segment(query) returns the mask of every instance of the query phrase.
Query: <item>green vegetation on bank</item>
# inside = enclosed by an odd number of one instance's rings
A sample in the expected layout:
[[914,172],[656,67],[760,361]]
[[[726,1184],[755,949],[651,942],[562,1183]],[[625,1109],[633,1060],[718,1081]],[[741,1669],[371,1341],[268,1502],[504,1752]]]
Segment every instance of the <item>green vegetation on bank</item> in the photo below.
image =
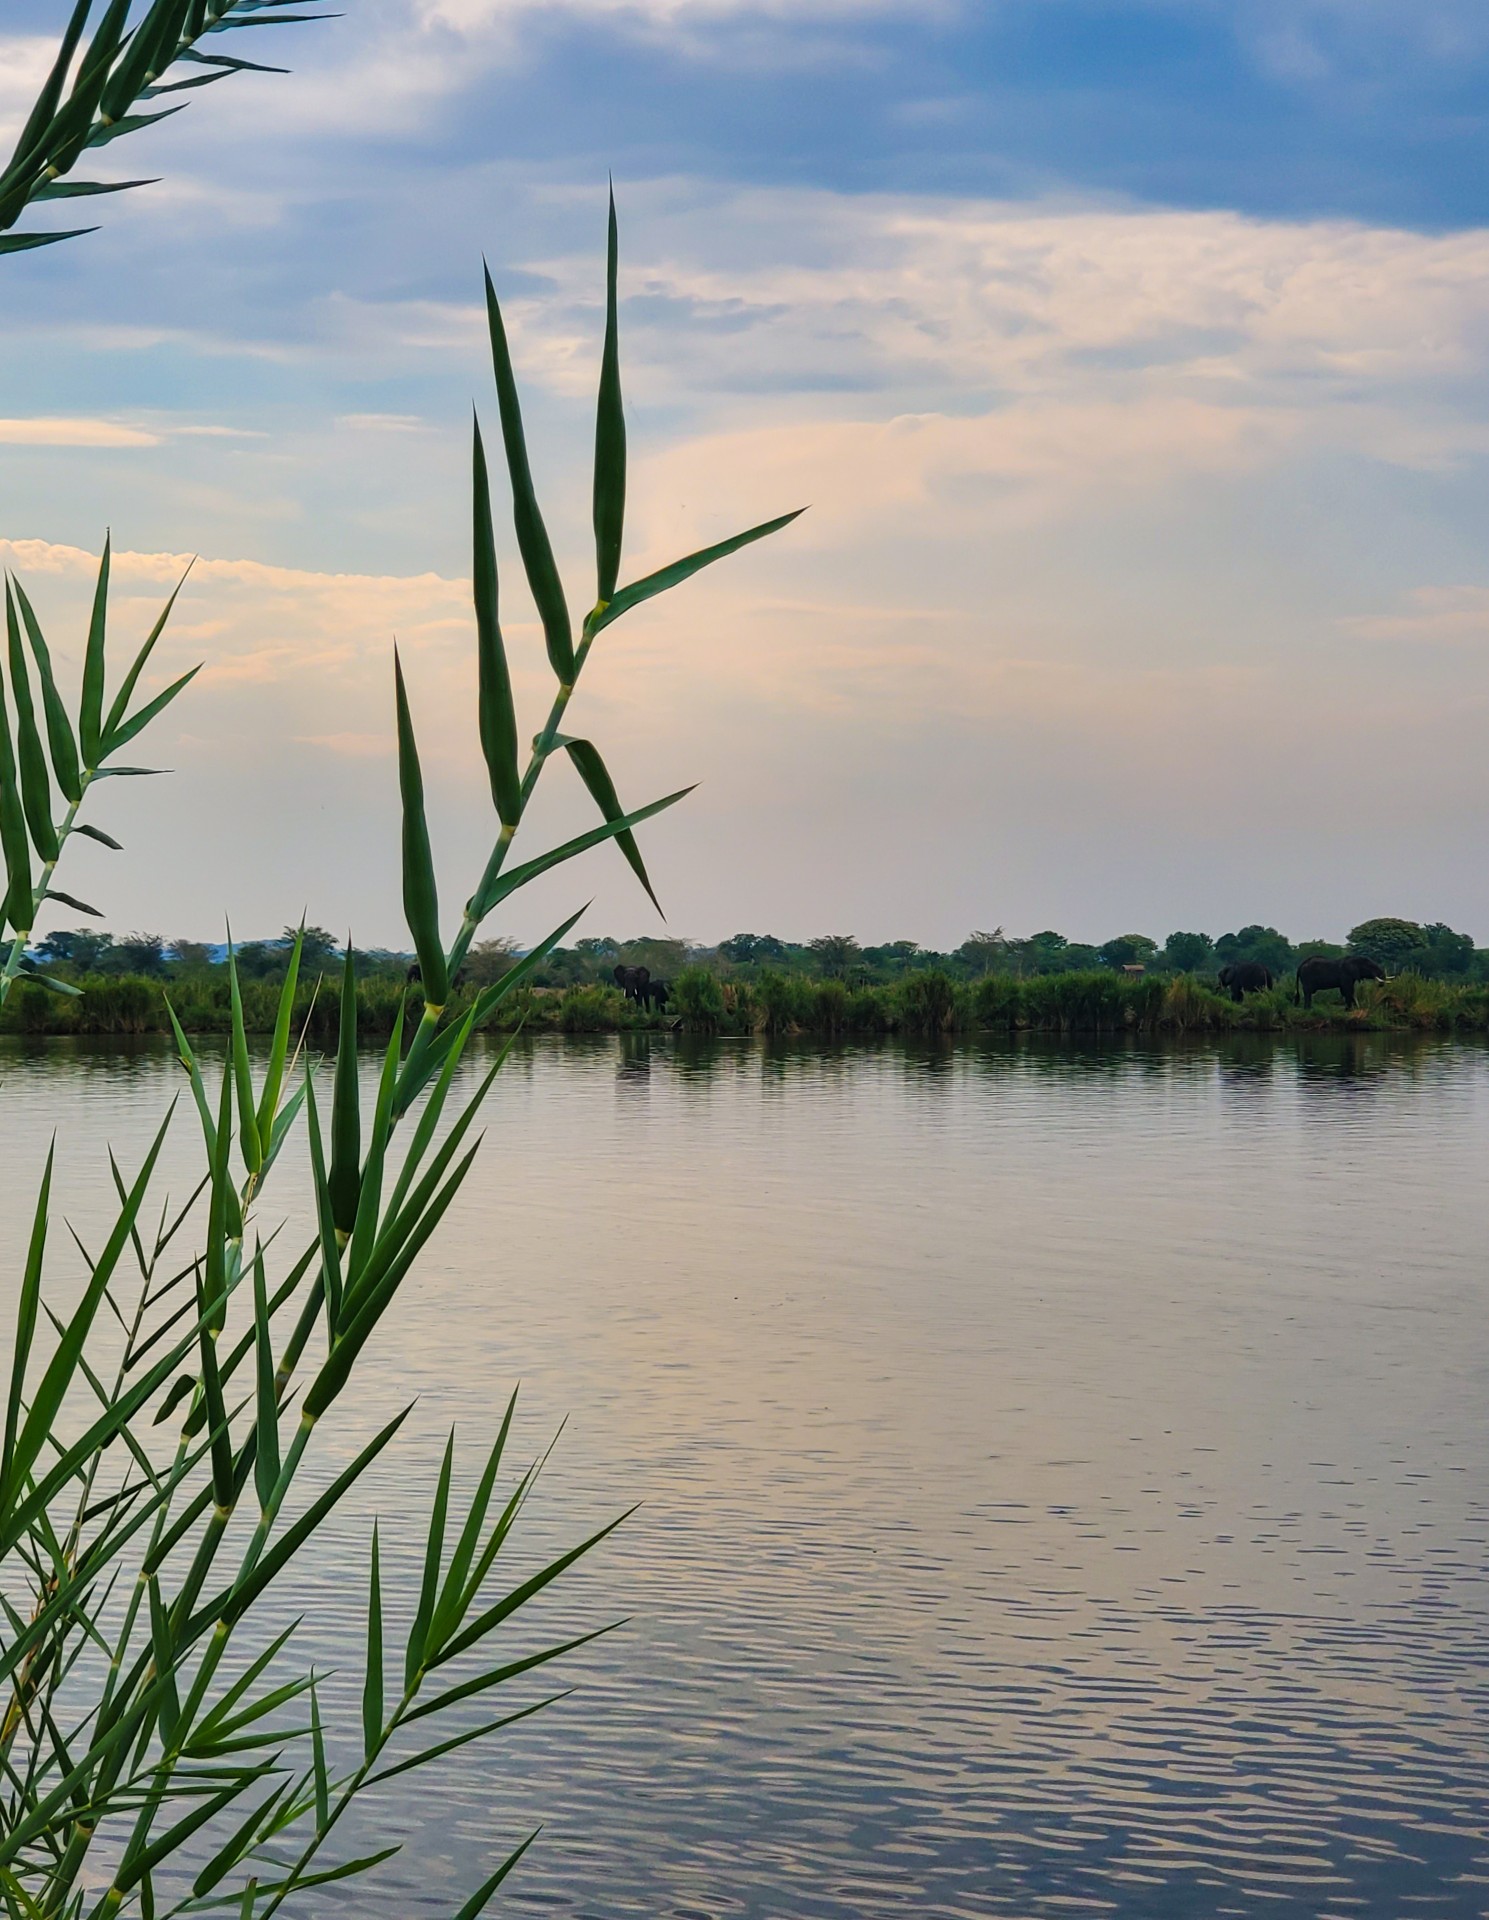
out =
[[[1359,989],[1359,1007],[1349,1012],[1332,992],[1306,1011],[1294,1001],[1291,981],[1236,1004],[1193,975],[1152,973],[1134,978],[1107,970],[1018,978],[1005,973],[960,981],[941,969],[911,970],[894,982],[854,985],[835,979],[763,970],[753,978],[732,977],[710,966],[680,968],[665,1012],[644,1012],[613,986],[591,981],[559,987],[525,985],[503,1001],[490,1024],[534,1032],[589,1033],[658,1029],[736,1035],[814,1034],[832,1038],[1028,1030],[1054,1033],[1399,1029],[1489,1031],[1489,983],[1452,984],[1407,973]],[[137,1036],[170,1032],[167,998],[188,1034],[229,1034],[232,1021],[229,982],[205,973],[173,981],[135,975],[81,977],[81,996],[61,998],[33,983],[19,982],[0,1020],[3,1034]],[[368,1042],[388,1037],[406,994],[406,1019],[418,1019],[422,991],[399,974],[360,979],[357,988],[359,1036]],[[338,1015],[335,981],[303,983],[295,995],[294,1026],[315,1049],[335,1050]],[[245,1030],[266,1035],[273,1028],[278,985],[260,980],[241,984]],[[473,1002],[479,988],[465,983],[454,990],[448,1007],[456,1017]]]

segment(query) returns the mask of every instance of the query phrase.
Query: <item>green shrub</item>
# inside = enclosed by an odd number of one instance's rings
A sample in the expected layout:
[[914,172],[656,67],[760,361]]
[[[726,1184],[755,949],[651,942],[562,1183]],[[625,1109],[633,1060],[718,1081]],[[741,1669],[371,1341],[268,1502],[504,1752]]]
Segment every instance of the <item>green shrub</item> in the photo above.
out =
[[722,988],[716,975],[704,967],[691,966],[681,969],[673,986],[672,1000],[688,1031],[696,1033],[712,1033],[718,1030],[725,1012]]

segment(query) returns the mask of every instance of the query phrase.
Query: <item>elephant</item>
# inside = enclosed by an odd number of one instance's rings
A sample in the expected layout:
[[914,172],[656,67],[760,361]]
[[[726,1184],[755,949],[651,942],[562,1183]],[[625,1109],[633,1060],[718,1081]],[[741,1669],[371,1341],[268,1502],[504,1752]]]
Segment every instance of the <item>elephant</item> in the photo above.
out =
[[672,991],[670,983],[664,979],[651,978],[642,988],[640,997],[643,1005],[658,1012],[664,1012]]
[[1269,968],[1258,962],[1243,962],[1228,965],[1220,970],[1218,978],[1221,989],[1229,992],[1233,1001],[1239,1004],[1245,993],[1268,990],[1274,985],[1274,976]]
[[1320,956],[1310,957],[1301,962],[1297,970],[1297,989],[1305,1008],[1310,1008],[1315,994],[1330,988],[1339,988],[1346,1008],[1355,1007],[1355,988],[1361,980],[1383,981],[1386,977],[1384,969],[1376,960],[1356,955],[1336,959]]
[[644,966],[617,965],[613,970],[613,977],[616,984],[628,998],[640,1005],[646,1004],[646,992],[651,976],[648,968]]

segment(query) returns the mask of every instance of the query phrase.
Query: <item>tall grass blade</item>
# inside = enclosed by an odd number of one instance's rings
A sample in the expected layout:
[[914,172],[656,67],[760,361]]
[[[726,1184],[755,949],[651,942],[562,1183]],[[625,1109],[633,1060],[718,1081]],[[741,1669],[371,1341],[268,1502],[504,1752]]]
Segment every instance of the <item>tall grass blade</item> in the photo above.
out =
[[461,1907],[453,1920],[478,1920],[503,1882],[514,1869],[541,1832],[540,1828],[533,1831],[508,1857],[496,1871]]
[[591,633],[597,633],[633,608],[681,583],[706,567],[788,526],[806,510],[798,509],[694,553],[620,589],[606,607],[588,622]]
[[232,1068],[238,1105],[240,1150],[250,1175],[257,1175],[262,1167],[263,1149],[256,1116],[240,982],[235,951],[230,936],[227,956],[230,993]]
[[473,593],[478,639],[478,713],[481,744],[487,766],[493,802],[503,826],[515,828],[522,812],[521,779],[518,765],[517,722],[506,651],[499,624],[498,581],[488,473],[478,418],[473,421]]
[[260,1249],[255,1256],[253,1273],[256,1372],[255,1487],[261,1511],[268,1509],[280,1475],[280,1458],[277,1404],[271,1322],[263,1257]]
[[527,579],[543,627],[549,660],[561,686],[573,685],[574,663],[571,620],[549,539],[536,499],[526,447],[520,405],[504,323],[488,268],[484,277],[489,330],[505,451],[513,495],[515,529]]
[[363,1696],[364,1759],[371,1761],[382,1739],[384,1708],[383,1658],[384,1653],[379,1558],[379,1530],[375,1521],[372,1539],[368,1616],[366,1668]]
[[283,1081],[305,932],[302,925],[294,938],[277,1007],[268,1067],[256,1118],[259,1136],[266,1148],[271,1144]]
[[44,864],[56,862],[60,849],[52,817],[52,804],[46,754],[37,728],[24,650],[11,583],[7,579],[5,596],[7,640],[12,696],[16,713],[16,737],[23,808],[37,855]]
[[442,1008],[449,994],[446,961],[440,937],[436,881],[424,805],[423,781],[400,662],[395,647],[395,680],[400,788],[402,801],[402,866],[405,915],[419,961],[427,1006]]
[[406,1645],[405,1666],[405,1690],[412,1688],[425,1663],[429,1630],[434,1616],[443,1554],[443,1542],[453,1465],[454,1435],[452,1431],[447,1441],[428,1530],[421,1588],[415,1616]]
[[472,918],[483,919],[503,900],[541,874],[641,823],[675,804],[694,789],[688,786],[636,811],[622,815],[602,826],[591,830],[530,861],[496,875],[471,907]]
[[[564,738],[562,743],[606,821],[615,822],[625,817],[612,780],[598,749],[588,740]],[[621,828],[615,835],[617,845],[659,913],[665,916],[649,879],[635,836],[629,828]]]
[[338,1234],[348,1237],[355,1224],[360,1181],[361,1141],[360,1104],[357,1058],[358,1026],[357,990],[354,954],[349,942],[344,954],[337,1052],[334,1077],[331,1133],[332,1151],[329,1186],[331,1216]]
[[78,731],[84,765],[91,770],[98,767],[102,751],[102,715],[104,691],[107,608],[111,561],[111,538],[106,534],[99,569],[88,633],[83,672]]
[[71,804],[77,804],[82,796],[79,758],[73,730],[55,681],[49,649],[30,601],[20,581],[14,579],[13,586],[41,684],[43,707],[53,770],[60,791]]
[[3,1449],[0,1455],[0,1474],[8,1480],[24,1393],[25,1377],[37,1320],[48,1225],[48,1211],[55,1153],[55,1137],[50,1145],[36,1204],[17,1311],[10,1385],[8,1394]]
[[593,520],[597,561],[597,597],[601,606],[611,600],[616,589],[621,556],[625,510],[627,446],[620,376],[617,303],[618,233],[613,185],[609,197],[606,286],[606,322],[597,407],[593,487]]
[[3,852],[7,886],[3,916],[20,936],[29,935],[34,922],[34,904],[29,834],[19,788],[9,718],[0,681],[0,848]]

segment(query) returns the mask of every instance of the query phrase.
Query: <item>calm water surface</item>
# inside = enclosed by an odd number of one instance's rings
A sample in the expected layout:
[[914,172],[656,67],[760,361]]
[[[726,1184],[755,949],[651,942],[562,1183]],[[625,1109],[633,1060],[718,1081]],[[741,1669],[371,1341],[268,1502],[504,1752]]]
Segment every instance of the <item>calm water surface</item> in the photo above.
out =
[[[639,1499],[640,1512],[547,1602],[538,1626],[555,1635],[626,1615],[629,1624],[566,1663],[572,1698],[445,1766],[434,1793],[384,1809],[407,1852],[356,1914],[445,1916],[520,1834],[543,1823],[508,1907],[560,1915],[843,1920],[920,1916],[1485,1915],[1489,1899],[1489,1056],[1475,1047],[1360,1040],[1205,1049],[772,1050],[654,1040],[533,1044],[499,1078],[479,1168],[361,1372],[357,1400],[319,1462],[330,1473],[397,1404],[418,1396],[406,1443],[298,1573],[282,1603],[355,1724],[370,1515],[381,1513],[391,1611],[411,1607],[422,1545],[412,1530],[451,1422],[472,1454],[519,1379],[523,1460],[570,1418],[533,1503],[528,1554],[554,1549]],[[0,1057],[0,1164],[38,1169],[49,1129],[62,1132],[65,1204],[86,1235],[105,1141],[134,1160],[177,1083],[163,1053],[88,1053],[57,1046]],[[286,1167],[277,1198],[297,1241],[306,1216],[299,1170]],[[182,1112],[170,1178],[183,1189],[197,1154]],[[0,1213],[7,1273],[24,1223],[16,1190]]]

